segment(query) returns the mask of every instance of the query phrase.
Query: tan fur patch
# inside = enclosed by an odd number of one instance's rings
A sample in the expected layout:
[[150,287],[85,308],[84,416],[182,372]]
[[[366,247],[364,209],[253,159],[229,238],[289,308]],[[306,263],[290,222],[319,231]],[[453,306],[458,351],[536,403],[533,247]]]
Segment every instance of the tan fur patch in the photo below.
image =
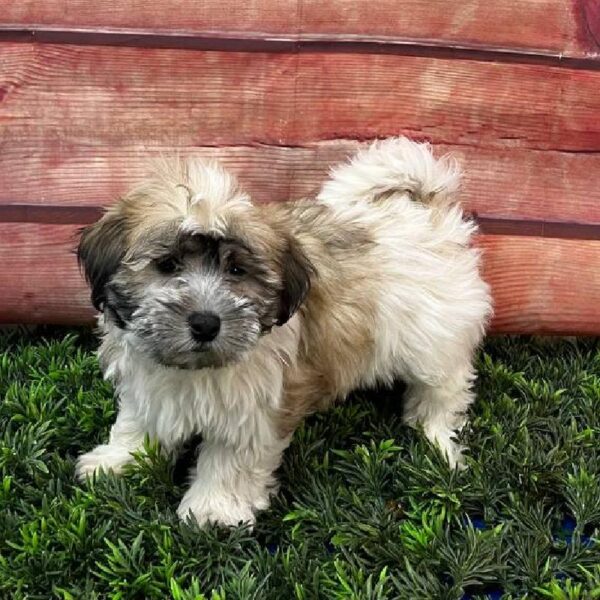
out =
[[333,402],[344,397],[357,386],[359,374],[364,372],[372,350],[375,327],[375,302],[379,292],[376,272],[366,251],[373,243],[367,227],[356,224],[342,217],[333,215],[330,208],[308,200],[294,203],[258,207],[273,228],[293,237],[300,245],[315,270],[310,291],[299,312],[302,322],[299,352],[296,367],[287,371],[282,409],[278,419],[282,436],[291,433],[306,415],[325,408]]

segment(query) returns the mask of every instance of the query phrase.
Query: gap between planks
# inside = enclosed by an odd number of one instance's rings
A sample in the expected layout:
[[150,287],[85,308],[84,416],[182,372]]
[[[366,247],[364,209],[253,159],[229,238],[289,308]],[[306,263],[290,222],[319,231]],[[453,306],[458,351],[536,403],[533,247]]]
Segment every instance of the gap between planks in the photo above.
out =
[[46,26],[38,27],[33,25],[18,27],[0,25],[0,42],[10,42],[128,47],[233,52],[385,54],[423,57],[430,58],[541,65],[583,70],[600,70],[600,55],[575,56],[541,49],[519,48],[506,48],[498,46],[451,42],[441,39],[417,40],[386,36],[375,36],[351,34],[315,34],[301,33],[279,34],[256,32],[235,32],[235,36],[227,32],[172,32],[86,28],[70,29]]
[[[481,232],[488,235],[505,235],[582,240],[600,240],[600,224],[525,219],[490,217],[483,217],[466,212],[466,214],[475,219]],[[102,215],[103,207],[99,206],[70,206],[46,204],[34,204],[10,203],[0,205],[0,223],[25,223],[49,225],[61,225],[78,224],[83,226],[92,223]]]

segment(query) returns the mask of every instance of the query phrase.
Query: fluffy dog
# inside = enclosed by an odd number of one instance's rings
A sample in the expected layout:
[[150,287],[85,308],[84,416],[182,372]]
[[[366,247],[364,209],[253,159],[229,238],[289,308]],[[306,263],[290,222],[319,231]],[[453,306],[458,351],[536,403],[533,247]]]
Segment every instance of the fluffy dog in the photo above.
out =
[[306,415],[331,405],[359,386],[389,385],[398,377],[408,384],[404,413],[406,423],[422,426],[427,437],[441,447],[453,465],[460,459],[460,449],[452,439],[473,399],[473,353],[482,339],[491,308],[489,291],[479,274],[480,254],[468,244],[476,228],[454,201],[459,175],[451,161],[434,159],[427,145],[399,138],[376,143],[333,172],[316,199],[285,203],[254,204],[232,176],[216,164],[196,160],[163,162],[149,178],[108,209],[100,221],[83,231],[78,253],[92,290],[93,305],[104,312],[100,320],[104,338],[98,355],[105,375],[115,385],[120,408],[108,442],[79,457],[76,472],[81,479],[100,469],[121,470],[148,435],[172,452],[189,436],[201,432],[203,441],[190,486],[177,510],[180,517],[229,525],[254,521],[256,512],[267,507],[276,486],[274,475],[294,431]]

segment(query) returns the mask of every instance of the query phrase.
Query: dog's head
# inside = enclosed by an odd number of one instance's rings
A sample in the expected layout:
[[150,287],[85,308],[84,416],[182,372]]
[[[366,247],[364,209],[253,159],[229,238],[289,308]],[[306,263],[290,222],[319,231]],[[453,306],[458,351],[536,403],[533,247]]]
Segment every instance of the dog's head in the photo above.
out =
[[107,328],[119,328],[133,347],[163,365],[184,368],[220,367],[237,361],[256,345],[261,335],[268,333],[273,325],[284,325],[299,307],[309,291],[312,267],[297,242],[282,223],[270,222],[267,208],[253,205],[232,176],[216,164],[198,161],[174,162],[161,164],[149,180],[135,188],[108,210],[100,220],[83,231],[78,249],[78,257],[92,290],[92,302],[97,309],[104,311]]

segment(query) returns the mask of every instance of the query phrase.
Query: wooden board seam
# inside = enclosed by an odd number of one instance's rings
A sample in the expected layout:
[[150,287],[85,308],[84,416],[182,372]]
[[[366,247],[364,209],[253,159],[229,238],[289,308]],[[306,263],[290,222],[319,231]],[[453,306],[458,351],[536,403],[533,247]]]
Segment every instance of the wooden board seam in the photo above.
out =
[[[586,223],[491,217],[483,217],[474,213],[470,214],[477,222],[482,233],[489,235],[509,235],[567,239],[596,240],[600,239],[600,223]],[[103,210],[102,206],[69,206],[53,204],[43,204],[6,203],[0,205],[0,223],[33,223],[62,225],[71,224],[79,224],[84,225],[92,222],[99,218]]]
[[560,53],[522,48],[510,48],[472,44],[449,43],[439,39],[417,40],[387,36],[370,36],[347,34],[317,34],[291,33],[286,35],[256,32],[231,34],[227,32],[210,31],[196,32],[172,32],[114,29],[59,28],[31,25],[19,27],[0,25],[0,42],[10,42],[112,46],[235,52],[387,54],[461,60],[542,65],[582,70],[600,70],[600,53],[591,53],[583,57],[572,56]]

